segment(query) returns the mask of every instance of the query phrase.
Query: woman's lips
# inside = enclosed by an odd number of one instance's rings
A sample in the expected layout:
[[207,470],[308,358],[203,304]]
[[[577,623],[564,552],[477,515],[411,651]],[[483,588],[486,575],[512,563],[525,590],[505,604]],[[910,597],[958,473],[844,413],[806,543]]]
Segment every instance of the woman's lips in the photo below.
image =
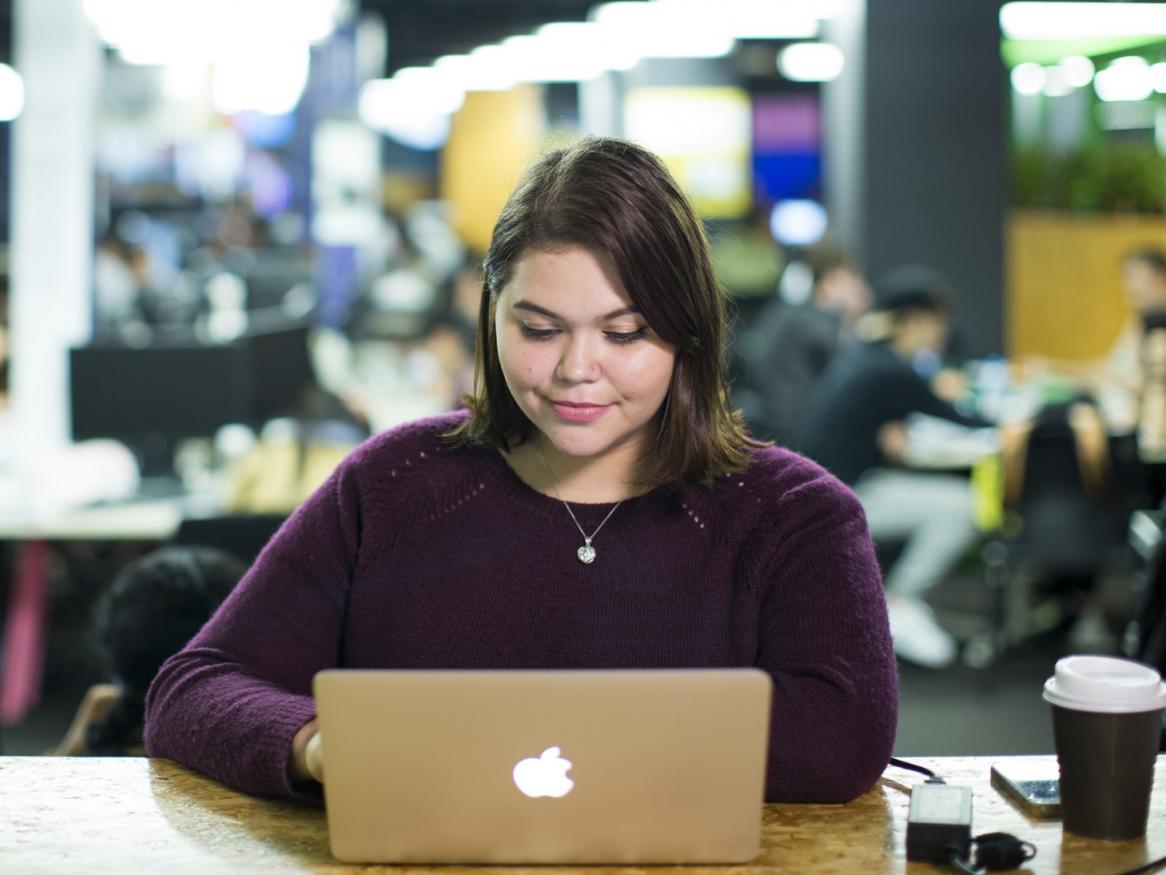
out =
[[578,422],[582,423],[593,422],[602,416],[611,405],[585,404],[580,404],[565,402],[558,402],[552,401],[551,406],[555,413],[560,419],[570,422]]

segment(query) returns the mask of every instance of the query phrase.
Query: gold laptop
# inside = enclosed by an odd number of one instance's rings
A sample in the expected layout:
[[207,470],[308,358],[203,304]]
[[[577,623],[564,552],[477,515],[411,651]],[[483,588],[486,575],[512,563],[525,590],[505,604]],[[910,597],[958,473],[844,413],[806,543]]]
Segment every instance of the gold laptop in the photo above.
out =
[[325,799],[332,852],[339,860],[371,863],[568,864],[743,863],[758,855],[770,716],[771,681],[763,671],[749,669],[695,670],[477,671],[328,670],[314,678],[325,775]]

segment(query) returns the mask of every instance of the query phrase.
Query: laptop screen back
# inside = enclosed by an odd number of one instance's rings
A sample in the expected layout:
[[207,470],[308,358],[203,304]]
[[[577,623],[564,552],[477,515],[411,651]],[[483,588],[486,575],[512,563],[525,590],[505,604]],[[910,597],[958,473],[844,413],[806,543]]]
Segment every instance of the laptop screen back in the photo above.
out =
[[333,854],[344,861],[434,863],[725,863],[746,861],[758,853],[769,725],[771,682],[762,671],[729,670],[532,671],[434,671],[328,670],[317,675],[315,687],[324,761],[326,806]]

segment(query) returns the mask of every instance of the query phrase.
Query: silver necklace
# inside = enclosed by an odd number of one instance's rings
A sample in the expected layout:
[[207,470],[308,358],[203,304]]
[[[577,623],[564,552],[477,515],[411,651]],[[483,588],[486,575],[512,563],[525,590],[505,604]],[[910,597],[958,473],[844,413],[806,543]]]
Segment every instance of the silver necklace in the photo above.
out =
[[542,446],[538,446],[539,455],[550,476],[552,488],[555,492],[555,496],[563,504],[579,532],[584,539],[584,543],[577,549],[576,554],[579,561],[586,565],[593,563],[597,554],[592,542],[595,537],[621,504],[624,499],[618,500],[589,537],[580,524],[569,504],[561,496],[555,476],[542,451]]

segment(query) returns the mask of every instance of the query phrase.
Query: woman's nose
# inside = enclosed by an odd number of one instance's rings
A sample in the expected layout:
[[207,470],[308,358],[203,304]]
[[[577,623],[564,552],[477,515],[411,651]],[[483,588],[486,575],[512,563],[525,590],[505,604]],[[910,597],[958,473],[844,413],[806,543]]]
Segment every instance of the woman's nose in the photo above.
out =
[[558,372],[559,378],[567,382],[589,382],[598,378],[600,370],[594,345],[589,339],[575,336],[571,338],[565,346],[559,363]]

